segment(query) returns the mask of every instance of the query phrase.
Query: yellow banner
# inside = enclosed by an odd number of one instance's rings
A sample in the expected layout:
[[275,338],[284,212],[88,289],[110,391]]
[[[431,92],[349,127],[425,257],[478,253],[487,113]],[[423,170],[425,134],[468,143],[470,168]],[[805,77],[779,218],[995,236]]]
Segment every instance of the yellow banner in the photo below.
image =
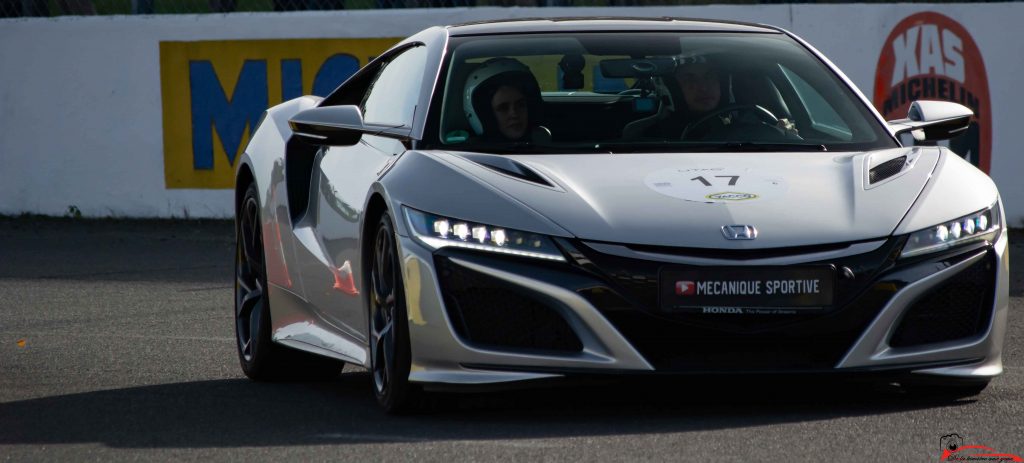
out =
[[161,88],[163,116],[165,183],[167,188],[223,189],[233,187],[234,164],[244,150],[255,125],[266,108],[299,96],[309,94],[325,96],[362,66],[400,40],[396,38],[370,39],[311,39],[160,42]]

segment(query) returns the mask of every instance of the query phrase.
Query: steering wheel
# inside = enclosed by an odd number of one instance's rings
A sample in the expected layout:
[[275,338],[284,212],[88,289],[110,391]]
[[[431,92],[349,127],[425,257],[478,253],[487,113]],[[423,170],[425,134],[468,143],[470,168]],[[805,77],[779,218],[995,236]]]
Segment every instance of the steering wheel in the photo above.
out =
[[687,140],[689,135],[693,133],[695,129],[711,121],[716,120],[720,115],[730,112],[736,112],[742,114],[752,114],[764,123],[783,132],[778,126],[780,120],[771,111],[759,105],[751,104],[730,104],[712,111],[712,112],[689,124],[685,127],[680,137],[681,140]]

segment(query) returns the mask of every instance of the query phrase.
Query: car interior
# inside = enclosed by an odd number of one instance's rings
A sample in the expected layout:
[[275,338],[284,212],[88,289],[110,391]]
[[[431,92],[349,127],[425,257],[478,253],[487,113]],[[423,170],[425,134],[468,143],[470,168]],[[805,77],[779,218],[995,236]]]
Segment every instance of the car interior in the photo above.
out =
[[[850,141],[858,133],[871,137],[872,130],[864,126],[866,119],[842,116],[856,111],[847,96],[828,91],[835,78],[808,67],[816,63],[804,56],[803,61],[729,50],[682,50],[677,48],[664,55],[630,56],[630,50],[599,50],[601,54],[592,53],[576,43],[571,48],[564,42],[547,44],[548,50],[531,49],[529,55],[516,48],[490,50],[508,52],[503,55],[455,54],[450,65],[443,100],[440,137],[443,145],[455,145],[472,142],[474,138],[463,107],[464,89],[467,78],[490,58],[499,57],[516,59],[526,65],[538,80],[542,93],[542,115],[530,114],[531,122],[543,126],[550,135],[534,142],[573,145],[595,143],[704,141],[773,143],[784,142],[837,143]],[[702,115],[718,126],[716,130],[689,131],[695,123],[706,124],[707,120],[669,118],[675,113],[686,115],[683,91],[675,74],[678,67],[684,65],[688,56],[696,56],[716,66],[721,87],[720,103],[716,109]],[[666,123],[678,125],[665,130]]]
[[[562,73],[561,90],[542,91],[543,111],[541,115],[530,115],[551,132],[553,142],[588,142],[643,138],[645,130],[654,125],[668,113],[683,105],[683,95],[677,80],[668,75],[637,77],[619,79],[633,81],[630,87],[614,93],[595,92],[586,88],[566,89],[565,84],[569,79]],[[791,88],[780,89],[776,82],[779,76],[735,70],[724,77],[727,94],[722,96],[724,103],[733,106],[760,106],[780,120],[795,121],[783,92],[796,96]],[[469,133],[469,125],[463,110],[463,95],[461,91],[451,91],[445,94],[442,126],[445,134]],[[452,71],[448,87],[453,90],[463,88],[467,77],[481,64],[465,63]],[[799,131],[815,131],[810,125],[799,123],[808,119],[798,117],[795,122]],[[650,60],[628,60],[640,63]],[[578,83],[587,83],[583,78]],[[446,141],[454,137],[446,136]],[[586,87],[594,88],[592,83]]]

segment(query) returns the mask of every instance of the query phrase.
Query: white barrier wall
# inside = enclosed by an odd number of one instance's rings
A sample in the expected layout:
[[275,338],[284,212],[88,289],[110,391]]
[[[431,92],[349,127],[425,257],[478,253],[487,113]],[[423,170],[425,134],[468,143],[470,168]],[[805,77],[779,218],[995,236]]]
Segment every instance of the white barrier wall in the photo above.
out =
[[[1024,42],[1024,3],[985,4],[809,5],[740,5],[627,8],[485,8],[190,15],[0,19],[0,214],[36,213],[63,216],[72,205],[87,216],[178,217],[231,217],[231,190],[170,187],[165,165],[165,114],[161,85],[161,43],[221,40],[403,37],[432,25],[511,17],[605,16],[668,16],[727,19],[774,24],[800,35],[836,63],[871,100],[879,57],[892,30],[900,20],[919,12],[936,12],[958,21],[976,43],[984,61],[991,98],[991,174],[1000,187],[1010,225],[1024,226],[1024,182],[1017,181],[1024,169],[1018,134],[1024,125],[1024,92],[1017,83],[1024,73],[1020,44]],[[955,72],[957,63],[947,55],[937,58]],[[962,54],[964,45],[951,50]]]

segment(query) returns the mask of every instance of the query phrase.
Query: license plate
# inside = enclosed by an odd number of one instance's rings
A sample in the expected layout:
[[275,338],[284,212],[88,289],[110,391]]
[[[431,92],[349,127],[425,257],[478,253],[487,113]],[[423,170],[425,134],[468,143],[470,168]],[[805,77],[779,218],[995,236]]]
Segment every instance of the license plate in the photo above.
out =
[[835,288],[835,269],[831,266],[781,266],[777,267],[724,267],[676,269],[670,268],[662,270],[660,276],[660,308],[666,311],[707,313],[712,314],[789,313],[824,310],[833,304]]

